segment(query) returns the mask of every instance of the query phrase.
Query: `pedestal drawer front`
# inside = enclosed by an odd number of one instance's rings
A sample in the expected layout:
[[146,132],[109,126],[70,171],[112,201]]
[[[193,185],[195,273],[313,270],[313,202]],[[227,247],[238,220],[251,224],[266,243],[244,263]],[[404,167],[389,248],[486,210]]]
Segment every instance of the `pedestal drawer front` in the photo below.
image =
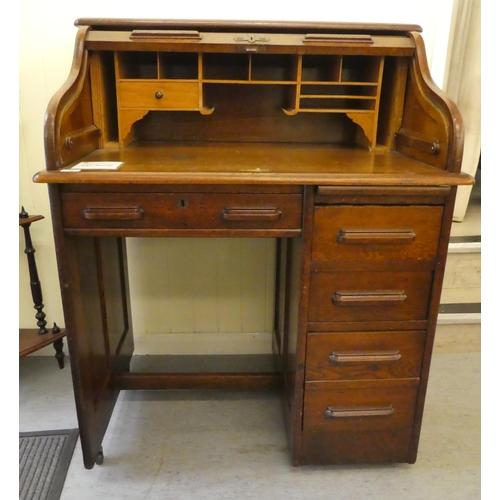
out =
[[432,282],[432,272],[340,272],[336,273],[315,273],[311,275],[309,304],[309,322],[373,321],[380,320],[401,321],[422,320],[426,319]]
[[301,229],[302,199],[301,194],[229,194],[181,193],[62,193],[64,228],[81,228],[85,229],[106,228],[149,229],[266,229]]
[[379,263],[383,261],[413,261],[421,263],[425,261],[433,262],[437,253],[443,207],[437,206],[319,206],[315,208],[312,260],[314,266],[327,269],[340,263],[348,261]]
[[408,378],[419,377],[425,338],[425,331],[413,331],[397,332],[362,332],[340,333],[309,333],[307,339],[306,380],[350,380],[373,379]]
[[334,382],[306,382],[304,405],[303,454],[303,464],[407,462],[408,451],[412,430],[418,385],[418,379],[404,379],[396,381]]

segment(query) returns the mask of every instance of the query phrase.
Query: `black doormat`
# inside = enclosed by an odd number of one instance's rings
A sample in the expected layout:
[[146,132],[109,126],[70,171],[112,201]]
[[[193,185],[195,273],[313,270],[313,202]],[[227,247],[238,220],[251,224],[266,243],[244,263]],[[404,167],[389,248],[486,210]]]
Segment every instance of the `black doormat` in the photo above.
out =
[[59,500],[77,440],[79,433],[78,429],[66,429],[62,430],[31,432],[23,432],[19,434],[19,500]]

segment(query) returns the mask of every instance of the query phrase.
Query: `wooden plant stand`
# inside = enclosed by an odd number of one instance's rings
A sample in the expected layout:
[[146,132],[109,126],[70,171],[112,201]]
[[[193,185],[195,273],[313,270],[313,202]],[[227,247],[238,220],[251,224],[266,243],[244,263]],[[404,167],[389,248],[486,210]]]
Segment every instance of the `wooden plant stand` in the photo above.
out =
[[35,259],[35,249],[33,246],[30,233],[30,227],[33,222],[43,219],[44,217],[40,215],[30,216],[23,208],[19,216],[19,226],[23,227],[25,238],[25,252],[27,256],[29,269],[31,291],[35,309],[38,328],[19,328],[19,357],[23,357],[51,344],[53,345],[56,352],[55,356],[58,362],[60,369],[64,368],[64,359],[65,355],[63,351],[64,344],[63,339],[66,335],[65,330],[60,329],[55,322],[50,332],[46,327],[46,315],[43,311],[43,296]]

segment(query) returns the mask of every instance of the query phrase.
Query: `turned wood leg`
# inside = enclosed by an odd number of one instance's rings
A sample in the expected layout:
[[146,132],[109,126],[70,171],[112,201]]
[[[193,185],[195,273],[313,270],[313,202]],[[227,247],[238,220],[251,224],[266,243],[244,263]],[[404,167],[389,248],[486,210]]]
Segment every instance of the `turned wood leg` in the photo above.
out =
[[[55,356],[58,363],[60,369],[64,369],[64,360],[65,354],[63,350],[64,344],[63,340],[62,338],[53,342],[53,345],[56,352]],[[54,325],[52,329],[52,334],[56,334],[60,333],[60,329],[55,322]]]
[[[35,309],[37,312],[35,316],[37,320],[37,325],[39,328],[38,334],[44,334],[48,333],[48,329],[46,327],[46,315],[43,311],[44,306],[41,285],[38,274],[35,258],[35,249],[33,246],[30,233],[30,227],[31,223],[22,224],[25,238],[25,253],[27,256],[29,270],[31,291]],[[20,219],[29,219],[29,214],[24,210],[24,206],[19,216]]]

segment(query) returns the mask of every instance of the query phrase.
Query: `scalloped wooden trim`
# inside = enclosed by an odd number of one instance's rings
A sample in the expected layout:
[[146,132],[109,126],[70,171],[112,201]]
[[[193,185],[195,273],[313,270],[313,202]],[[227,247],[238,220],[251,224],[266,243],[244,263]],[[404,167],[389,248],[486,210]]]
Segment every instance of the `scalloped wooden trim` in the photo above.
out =
[[376,144],[376,138],[374,137],[376,130],[376,115],[373,113],[360,113],[352,112],[354,113],[347,112],[346,116],[359,126],[363,132],[367,140],[368,144],[367,144],[370,149],[374,148]]
[[142,119],[148,114],[150,110],[146,109],[121,109],[119,112],[119,144],[120,148],[123,148],[129,144],[134,141],[134,136],[132,132],[132,127],[134,123]]

